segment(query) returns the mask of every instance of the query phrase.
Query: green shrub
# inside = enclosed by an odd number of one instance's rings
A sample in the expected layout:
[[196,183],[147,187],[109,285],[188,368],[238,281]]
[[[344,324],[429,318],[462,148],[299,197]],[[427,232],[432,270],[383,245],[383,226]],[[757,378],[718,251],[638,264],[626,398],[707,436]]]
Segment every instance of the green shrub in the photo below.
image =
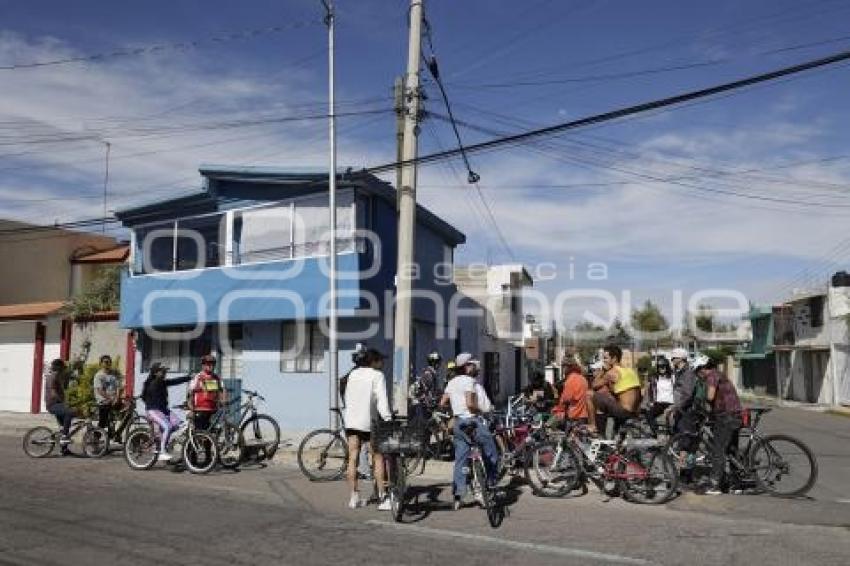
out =
[[66,395],[67,402],[72,407],[77,409],[85,415],[91,408],[91,406],[94,402],[93,378],[99,369],[99,364],[86,364],[81,369],[77,365],[77,372],[69,384]]

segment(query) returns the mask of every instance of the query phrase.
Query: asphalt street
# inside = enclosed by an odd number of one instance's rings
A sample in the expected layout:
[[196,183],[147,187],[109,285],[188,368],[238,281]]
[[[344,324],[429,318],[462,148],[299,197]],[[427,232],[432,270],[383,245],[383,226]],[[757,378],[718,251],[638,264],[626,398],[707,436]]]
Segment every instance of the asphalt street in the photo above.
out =
[[449,564],[772,564],[847,564],[850,553],[850,444],[850,418],[786,409],[769,414],[764,424],[804,438],[820,456],[821,480],[808,499],[788,501],[762,496],[701,496],[687,494],[664,506],[639,506],[617,499],[608,501],[593,488],[585,495],[562,500],[537,499],[517,484],[506,491],[511,511],[500,528],[492,530],[480,508],[451,511],[448,481],[439,477],[419,478],[416,483],[417,505],[404,524],[397,525],[372,506],[352,512],[346,508],[347,490],[343,483],[314,484],[307,481],[292,467],[280,465],[200,476],[172,472],[160,466],[146,472],[132,472],[117,453],[100,460],[54,457],[32,461],[21,452],[19,433],[0,433],[0,564],[64,565],[77,563],[128,564]]

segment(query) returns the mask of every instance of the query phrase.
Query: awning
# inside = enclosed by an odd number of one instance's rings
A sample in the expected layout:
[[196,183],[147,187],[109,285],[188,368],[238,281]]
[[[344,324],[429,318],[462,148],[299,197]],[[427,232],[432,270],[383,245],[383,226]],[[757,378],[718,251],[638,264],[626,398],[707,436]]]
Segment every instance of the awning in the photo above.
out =
[[65,303],[61,301],[55,301],[51,302],[46,302],[6,305],[0,305],[0,320],[35,320],[42,319],[61,310]]
[[80,264],[87,263],[91,264],[114,263],[123,263],[129,257],[129,246],[125,245],[108,250],[101,251],[73,258],[71,262],[75,264]]

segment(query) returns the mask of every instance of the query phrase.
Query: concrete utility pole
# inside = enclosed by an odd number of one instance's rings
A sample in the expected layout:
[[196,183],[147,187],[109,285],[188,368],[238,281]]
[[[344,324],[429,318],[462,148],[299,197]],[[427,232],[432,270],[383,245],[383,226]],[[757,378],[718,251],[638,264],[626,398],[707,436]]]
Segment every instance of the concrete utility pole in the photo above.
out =
[[106,231],[107,203],[107,197],[109,177],[109,162],[111,146],[110,142],[105,142],[105,169],[103,187],[103,209],[102,232],[104,235]]
[[[337,295],[337,244],[336,175],[337,163],[335,105],[335,15],[332,2],[323,2],[326,10],[325,22],[328,28],[329,70],[329,133],[330,155],[328,183],[329,183],[329,219],[330,229],[329,274],[330,291],[329,320],[329,408],[339,406],[338,376],[338,317],[337,308],[338,304]],[[338,415],[331,413],[331,427],[335,426]]]
[[[408,386],[410,377],[412,322],[412,288],[414,256],[416,202],[415,198],[416,184],[416,164],[408,163],[401,167],[401,182],[398,188],[398,266],[396,280],[396,306],[394,330],[395,342],[393,361],[393,407],[399,415],[406,416],[408,404]],[[423,0],[411,0],[410,7],[408,64],[404,92],[406,109],[402,150],[402,162],[414,160],[417,154],[418,123],[421,103],[420,82],[421,36],[423,20]]]
[[[402,168],[401,163],[403,159],[403,151],[405,120],[405,97],[404,88],[405,78],[401,76],[396,78],[394,85],[394,110],[396,114],[396,124],[397,154],[396,159],[398,164],[396,170],[396,187],[402,187]],[[397,209],[398,211],[401,191],[397,192]]]

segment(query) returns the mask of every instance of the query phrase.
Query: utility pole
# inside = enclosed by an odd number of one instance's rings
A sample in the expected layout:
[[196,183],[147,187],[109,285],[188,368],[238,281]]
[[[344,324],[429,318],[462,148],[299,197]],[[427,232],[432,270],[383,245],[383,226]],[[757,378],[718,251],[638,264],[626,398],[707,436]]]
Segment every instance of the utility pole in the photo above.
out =
[[[404,86],[405,80],[403,76],[396,78],[394,85],[394,110],[396,114],[396,133],[397,147],[396,188],[402,187],[402,168],[401,163],[403,159],[404,128],[405,126],[405,95]],[[397,192],[397,211],[399,208],[400,196],[401,192]]]
[[409,40],[408,61],[404,92],[405,109],[401,167],[400,183],[398,187],[398,266],[396,278],[396,306],[394,330],[395,342],[393,361],[393,408],[402,416],[407,416],[408,400],[408,386],[410,377],[412,322],[412,279],[414,264],[414,248],[416,205],[416,164],[411,162],[417,155],[418,123],[421,103],[420,82],[421,36],[423,20],[423,0],[411,0],[409,15]]
[[109,163],[111,144],[108,142],[104,142],[106,147],[105,160],[105,170],[103,188],[103,206],[102,233],[105,234],[106,228],[107,206],[107,198],[109,174]]
[[[326,11],[325,22],[328,28],[329,70],[329,133],[330,155],[328,185],[329,183],[329,211],[330,233],[329,268],[330,297],[329,318],[329,408],[335,407],[339,404],[338,381],[338,330],[337,326],[338,318],[337,308],[338,304],[337,295],[337,242],[336,177],[337,162],[336,147],[335,86],[335,15],[332,2],[323,0]],[[337,415],[333,412],[330,418],[332,428],[336,425]]]

